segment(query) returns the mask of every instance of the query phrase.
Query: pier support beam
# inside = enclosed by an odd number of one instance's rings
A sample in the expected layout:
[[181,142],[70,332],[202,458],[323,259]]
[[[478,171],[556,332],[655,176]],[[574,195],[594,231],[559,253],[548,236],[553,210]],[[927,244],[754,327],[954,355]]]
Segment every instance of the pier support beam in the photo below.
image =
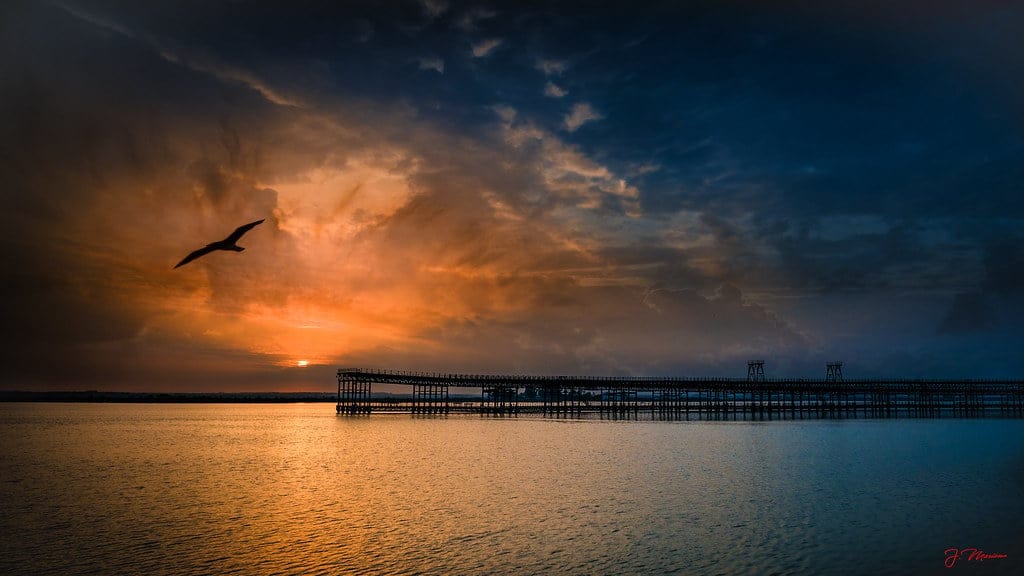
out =
[[688,406],[684,403],[687,393],[686,389],[681,386],[666,383],[658,386],[652,390],[651,395],[652,414],[656,415],[660,419],[675,419],[681,414],[688,411]]
[[496,384],[482,387],[482,411],[484,414],[505,415],[511,415],[518,414],[518,388],[513,386],[501,384]]
[[338,375],[338,392],[336,410],[338,414],[356,415],[361,414],[369,414],[371,410],[371,381],[352,378],[339,370]]
[[764,360],[753,360],[748,362],[748,370],[747,379],[749,395],[748,406],[751,418],[763,418],[766,413],[766,393],[765,386],[766,378],[764,370]]
[[612,387],[606,387],[599,390],[600,398],[600,409],[602,413],[619,418],[629,415],[636,415],[638,412],[637,392],[636,388],[620,386],[614,386]]
[[[576,417],[586,413],[599,413],[617,417],[638,417],[642,413],[661,418],[694,414],[697,419],[852,418],[864,417],[887,418],[982,417],[993,415],[1024,417],[1024,380],[987,380],[855,379],[843,382],[839,362],[827,364],[824,379],[765,379],[762,361],[753,361],[748,365],[748,378],[543,377],[533,376],[436,374],[349,369],[338,371],[337,413],[342,414],[411,411],[415,414],[446,414],[453,410],[490,414],[514,414],[543,408],[544,414],[560,417]],[[412,401],[379,399],[371,402],[371,384],[412,387]],[[449,402],[449,387],[481,389],[483,395],[479,404],[455,406]],[[520,403],[519,391],[528,391]]]
[[542,386],[543,400],[543,411],[545,415],[562,416],[578,416],[582,414],[584,408],[588,406],[588,402],[584,397],[584,387],[567,382],[565,378],[559,377]]
[[414,382],[412,394],[412,414],[448,414],[450,409],[449,392],[449,385],[446,383],[430,382]]

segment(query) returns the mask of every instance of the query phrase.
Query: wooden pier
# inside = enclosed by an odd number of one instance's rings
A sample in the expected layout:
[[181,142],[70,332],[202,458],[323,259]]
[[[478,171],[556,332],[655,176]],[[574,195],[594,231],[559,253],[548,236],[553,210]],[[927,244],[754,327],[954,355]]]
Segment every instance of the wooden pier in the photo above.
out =
[[[589,413],[611,418],[633,418],[723,420],[853,418],[1024,417],[1024,380],[942,380],[894,379],[844,380],[830,369],[824,379],[766,379],[761,371],[752,371],[747,379],[717,378],[548,376],[452,374],[350,369],[337,371],[338,387],[337,414],[366,415],[376,412],[405,412],[415,414],[475,413],[485,415],[541,414],[556,417],[579,417]],[[373,384],[408,387],[412,393],[405,399],[371,397]],[[462,391],[454,399],[451,389]],[[467,395],[478,393],[478,400]]]

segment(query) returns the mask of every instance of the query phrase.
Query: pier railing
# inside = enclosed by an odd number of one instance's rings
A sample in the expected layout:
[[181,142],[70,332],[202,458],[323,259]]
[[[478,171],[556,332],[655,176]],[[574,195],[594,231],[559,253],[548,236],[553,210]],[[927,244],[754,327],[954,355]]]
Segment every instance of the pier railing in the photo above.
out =
[[[372,412],[403,411],[415,414],[445,414],[455,412],[490,414],[540,413],[557,416],[576,416],[588,413],[615,416],[638,416],[642,414],[665,418],[734,419],[790,418],[980,417],[987,416],[1024,417],[1024,380],[962,379],[935,380],[898,378],[837,379],[677,377],[554,376],[420,372],[347,368],[338,370],[338,395],[337,410],[339,414],[368,414]],[[373,384],[410,388],[407,396],[374,397],[371,393]],[[463,390],[463,395],[453,398],[450,389]],[[479,390],[479,400],[473,400],[468,391]]]

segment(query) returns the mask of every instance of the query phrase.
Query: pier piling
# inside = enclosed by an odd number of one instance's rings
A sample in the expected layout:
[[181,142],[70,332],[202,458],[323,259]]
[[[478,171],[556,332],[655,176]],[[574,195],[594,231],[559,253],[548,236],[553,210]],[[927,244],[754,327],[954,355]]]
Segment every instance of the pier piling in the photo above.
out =
[[[405,411],[414,414],[448,414],[454,410],[494,415],[540,414],[560,418],[578,417],[589,412],[611,418],[639,418],[740,420],[827,418],[929,418],[1024,417],[1024,380],[976,380],[844,379],[840,363],[828,363],[824,379],[765,378],[762,360],[748,363],[748,378],[595,377],[440,374],[350,369],[338,370],[337,414],[362,415],[384,411]],[[407,400],[373,398],[371,392],[374,385],[412,388]],[[452,402],[452,389],[475,390],[480,402]]]

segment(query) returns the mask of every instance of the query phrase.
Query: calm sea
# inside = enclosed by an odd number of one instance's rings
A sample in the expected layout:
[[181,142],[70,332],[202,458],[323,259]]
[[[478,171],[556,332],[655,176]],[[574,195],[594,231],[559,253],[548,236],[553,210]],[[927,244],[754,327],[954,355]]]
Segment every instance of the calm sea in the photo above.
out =
[[[0,573],[7,574],[375,574],[1024,574],[1024,420],[941,420],[730,422],[674,422],[480,418],[476,416],[419,419],[406,415],[337,417],[331,404],[251,405],[0,404]],[[982,561],[962,559],[951,569],[944,568],[945,549],[976,548],[1008,557]]]

